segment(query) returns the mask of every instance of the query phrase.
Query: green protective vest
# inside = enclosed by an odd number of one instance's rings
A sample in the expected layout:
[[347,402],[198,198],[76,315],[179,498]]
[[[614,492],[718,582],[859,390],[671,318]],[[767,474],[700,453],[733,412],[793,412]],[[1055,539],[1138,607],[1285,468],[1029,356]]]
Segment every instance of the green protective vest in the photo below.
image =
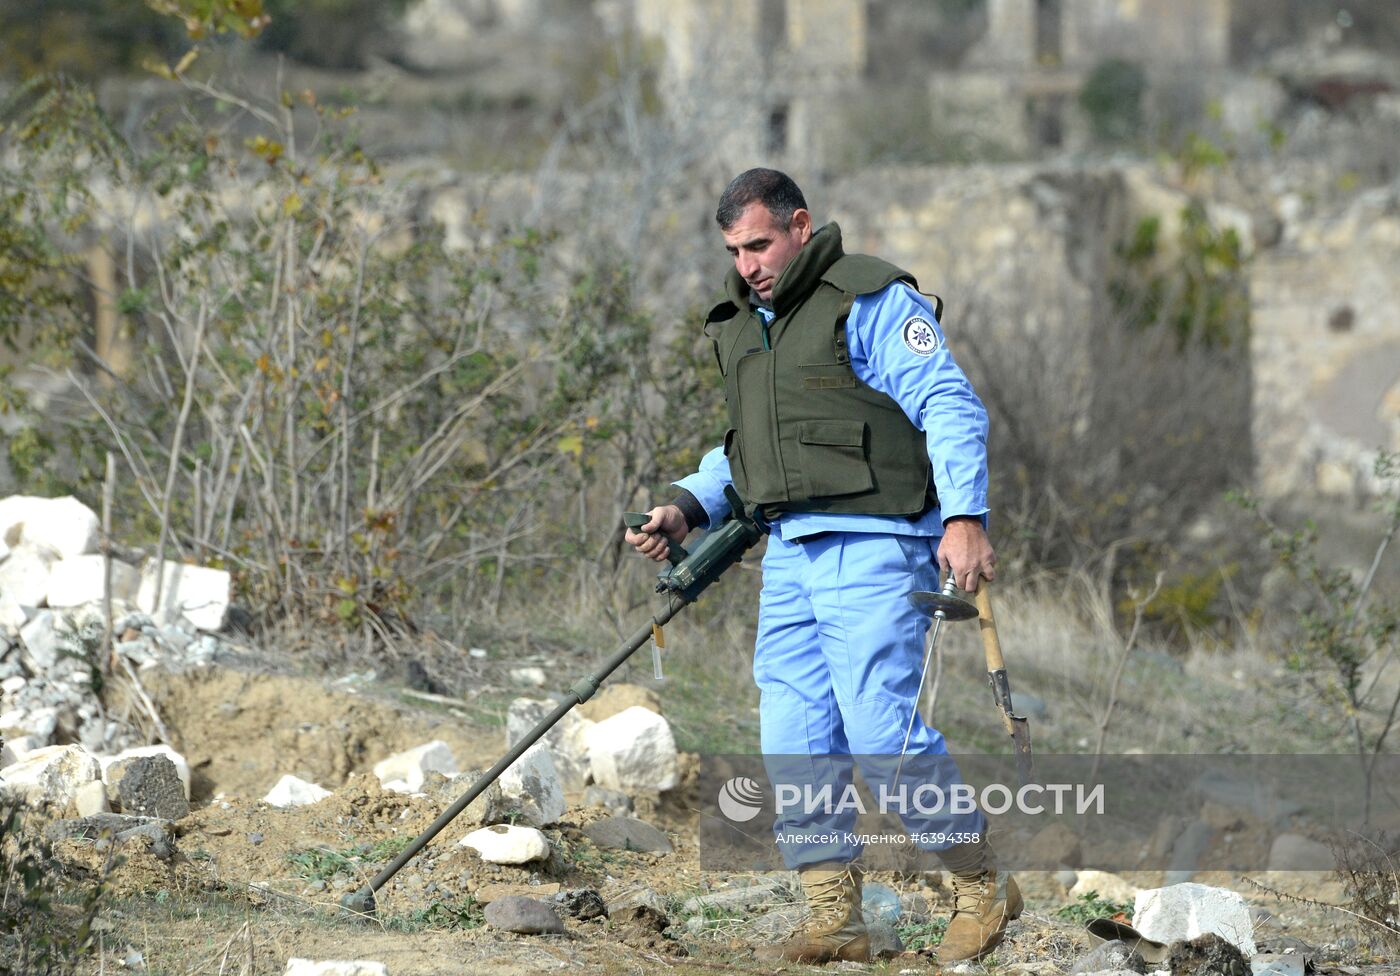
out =
[[852,372],[846,342],[846,320],[856,296],[875,292],[898,280],[917,287],[912,275],[875,257],[843,253],[839,227],[832,222],[818,230],[780,275],[771,294],[775,319],[766,329],[750,301],[750,288],[733,268],[725,279],[726,299],[709,312],[706,327],[723,374],[730,426],[723,443],[736,489],[748,504],[759,504],[770,518],[785,511],[916,516],[937,502],[931,491],[930,464],[924,437],[892,398],[861,383]]

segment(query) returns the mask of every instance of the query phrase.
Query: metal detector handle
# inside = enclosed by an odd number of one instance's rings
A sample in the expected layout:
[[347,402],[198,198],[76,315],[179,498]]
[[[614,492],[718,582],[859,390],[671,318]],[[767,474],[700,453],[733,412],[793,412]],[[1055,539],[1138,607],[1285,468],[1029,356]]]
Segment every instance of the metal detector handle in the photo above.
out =
[[[623,512],[623,520],[626,527],[639,532],[645,524],[650,521],[650,517],[647,513]],[[668,552],[667,559],[672,566],[678,565],[687,558],[689,554],[681,544],[668,539]]]

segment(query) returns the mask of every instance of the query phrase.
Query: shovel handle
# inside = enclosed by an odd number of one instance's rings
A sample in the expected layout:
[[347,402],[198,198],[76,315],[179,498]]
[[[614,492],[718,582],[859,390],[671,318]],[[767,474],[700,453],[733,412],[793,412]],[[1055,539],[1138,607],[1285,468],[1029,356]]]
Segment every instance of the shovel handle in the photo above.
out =
[[1003,670],[1005,666],[997,632],[990,596],[990,581],[980,578],[975,595],[975,602],[979,615],[978,620],[980,635],[982,639],[988,673]]

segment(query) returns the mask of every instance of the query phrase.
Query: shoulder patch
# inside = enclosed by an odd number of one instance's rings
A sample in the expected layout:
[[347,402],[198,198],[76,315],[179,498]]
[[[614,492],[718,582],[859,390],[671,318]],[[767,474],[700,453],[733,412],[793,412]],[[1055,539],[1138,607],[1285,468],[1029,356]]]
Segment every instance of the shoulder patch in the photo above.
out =
[[931,322],[922,315],[915,315],[906,320],[902,328],[902,337],[905,345],[914,354],[925,357],[931,355],[939,348],[940,340],[937,331]]

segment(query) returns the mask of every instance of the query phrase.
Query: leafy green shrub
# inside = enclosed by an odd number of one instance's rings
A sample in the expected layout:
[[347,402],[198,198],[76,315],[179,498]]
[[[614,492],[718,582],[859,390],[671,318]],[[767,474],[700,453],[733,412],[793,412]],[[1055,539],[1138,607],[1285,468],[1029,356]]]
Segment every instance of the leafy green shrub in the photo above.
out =
[[1107,59],[1096,65],[1086,80],[1079,94],[1079,105],[1088,117],[1094,136],[1102,142],[1113,143],[1130,141],[1142,128],[1143,116],[1142,103],[1147,87],[1147,77],[1141,65],[1119,59]]
[[1059,908],[1055,913],[1057,917],[1082,926],[1095,918],[1125,916],[1131,914],[1131,906],[1117,903],[1103,897],[1096,891],[1089,891],[1082,894],[1074,901]]

